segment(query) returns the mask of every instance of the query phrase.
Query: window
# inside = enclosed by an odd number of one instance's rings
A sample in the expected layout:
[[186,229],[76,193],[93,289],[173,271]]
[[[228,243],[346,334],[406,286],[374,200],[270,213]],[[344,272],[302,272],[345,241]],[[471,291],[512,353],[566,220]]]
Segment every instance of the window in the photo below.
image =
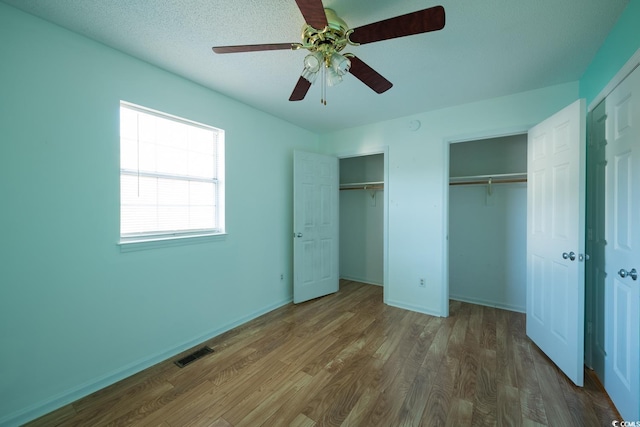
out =
[[220,234],[224,233],[224,131],[208,126],[147,109],[121,101],[120,108],[120,129],[121,167],[120,171],[121,219],[121,243],[166,239],[182,237]]

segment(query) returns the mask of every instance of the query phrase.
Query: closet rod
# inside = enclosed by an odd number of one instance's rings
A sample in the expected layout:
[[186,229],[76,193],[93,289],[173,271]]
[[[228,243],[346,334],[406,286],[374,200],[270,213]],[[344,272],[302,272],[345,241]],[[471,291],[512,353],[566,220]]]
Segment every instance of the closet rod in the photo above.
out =
[[457,185],[476,185],[481,184],[486,185],[492,183],[490,184],[513,183],[526,183],[527,179],[525,178],[521,178],[523,179],[511,179],[497,180],[493,180],[490,182],[489,180],[477,181],[455,182],[450,182],[450,186]]
[[377,185],[368,186],[364,186],[346,187],[340,188],[341,192],[343,190],[383,190],[384,188],[383,186]]

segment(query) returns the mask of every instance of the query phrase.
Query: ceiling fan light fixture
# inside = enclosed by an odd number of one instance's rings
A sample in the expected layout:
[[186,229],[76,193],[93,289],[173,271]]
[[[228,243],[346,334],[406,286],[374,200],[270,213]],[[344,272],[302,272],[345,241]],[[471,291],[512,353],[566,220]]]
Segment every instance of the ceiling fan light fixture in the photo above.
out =
[[318,72],[323,62],[323,56],[321,52],[315,52],[306,56],[304,60],[304,64],[305,70],[314,73]]
[[302,72],[301,76],[309,82],[309,83],[314,84],[317,79],[317,77],[319,73],[319,71],[312,72],[306,68]]
[[338,76],[342,76],[348,73],[351,66],[351,61],[346,57],[338,53],[332,53],[330,60],[331,68]]
[[301,75],[305,79],[312,84],[316,81],[321,67],[324,65],[324,58],[321,52],[315,52],[306,56],[304,60],[304,67],[303,71]]
[[332,68],[327,68],[326,78],[326,82],[328,86],[332,87],[337,85],[342,82],[342,75],[341,75]]

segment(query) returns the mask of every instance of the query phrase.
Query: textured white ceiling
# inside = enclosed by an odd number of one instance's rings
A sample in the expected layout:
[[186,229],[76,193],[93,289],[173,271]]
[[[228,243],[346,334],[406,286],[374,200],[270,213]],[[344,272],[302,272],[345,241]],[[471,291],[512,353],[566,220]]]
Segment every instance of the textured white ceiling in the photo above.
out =
[[298,42],[304,21],[294,0],[1,0],[8,4],[125,52],[314,132],[325,132],[538,88],[578,80],[629,0],[403,0],[324,0],[324,6],[332,8],[352,28],[391,17],[442,4],[446,11],[446,27],[441,31],[347,48],[393,83],[394,87],[380,96],[348,74],[343,83],[328,90],[328,106],[320,105],[320,88],[314,85],[302,102],[289,102],[288,98],[302,70],[305,51],[273,51],[217,55],[211,52],[211,46],[246,44]]

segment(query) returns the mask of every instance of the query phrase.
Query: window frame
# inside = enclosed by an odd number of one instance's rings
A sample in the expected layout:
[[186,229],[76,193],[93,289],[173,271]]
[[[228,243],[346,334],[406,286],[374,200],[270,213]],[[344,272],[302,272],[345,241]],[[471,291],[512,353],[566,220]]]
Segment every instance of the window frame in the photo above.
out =
[[[225,219],[225,130],[173,115],[121,100],[119,106],[119,147],[120,151],[119,162],[119,245],[123,251],[143,249],[189,243],[196,243],[224,238],[226,234]],[[139,169],[124,168],[122,154],[123,145],[122,126],[122,109],[129,110],[196,128],[213,132],[216,139],[214,143],[214,171],[212,178],[151,171],[143,171]],[[123,189],[122,182],[123,176],[131,176],[171,181],[204,182],[213,184],[214,200],[213,204],[214,228],[198,228],[171,230],[142,231],[126,233],[122,233],[123,219]],[[136,144],[140,144],[140,137],[136,137]]]

